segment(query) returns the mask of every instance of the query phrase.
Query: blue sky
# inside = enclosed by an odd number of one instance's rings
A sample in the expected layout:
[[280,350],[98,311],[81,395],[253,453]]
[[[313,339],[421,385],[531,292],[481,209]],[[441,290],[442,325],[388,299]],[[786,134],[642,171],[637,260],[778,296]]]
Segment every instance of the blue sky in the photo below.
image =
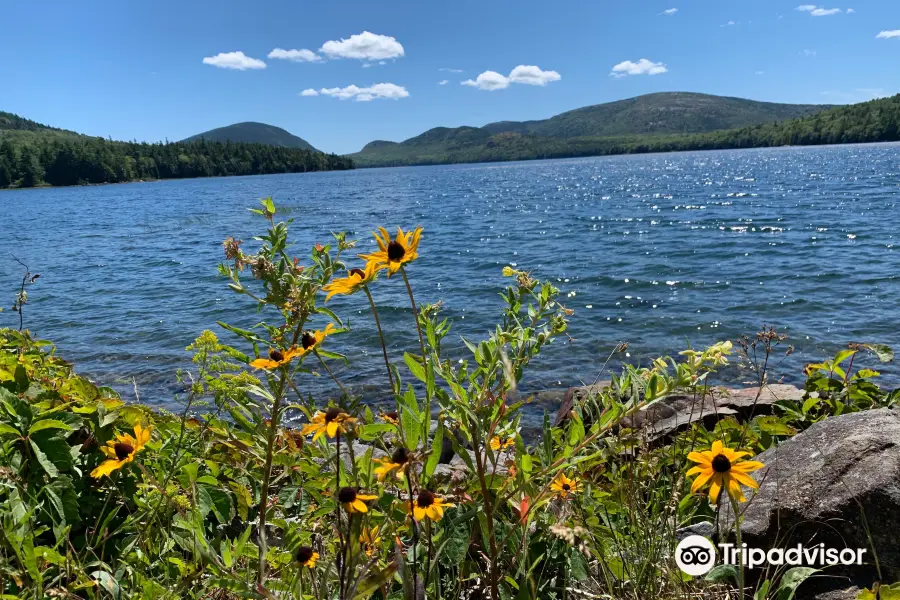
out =
[[771,101],[809,103],[847,103],[900,92],[900,1],[888,0],[841,0],[817,6],[782,0],[600,0],[422,2],[195,1],[111,2],[37,1],[6,3],[0,45],[0,108],[52,125],[116,139],[173,140],[238,121],[260,121],[280,126],[329,152],[354,152],[373,139],[403,140],[435,126],[482,125],[491,121],[545,118],[569,109],[659,91],[694,91]]

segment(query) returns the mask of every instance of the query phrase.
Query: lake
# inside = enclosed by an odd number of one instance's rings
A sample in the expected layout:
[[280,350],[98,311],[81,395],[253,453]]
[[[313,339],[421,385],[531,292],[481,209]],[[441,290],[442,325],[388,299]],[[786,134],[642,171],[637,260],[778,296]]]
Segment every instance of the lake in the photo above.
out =
[[[645,363],[655,356],[756,332],[765,323],[787,332],[797,352],[779,362],[772,374],[793,383],[802,380],[802,364],[827,357],[851,340],[896,345],[900,315],[900,272],[897,253],[900,181],[900,145],[873,145],[689,153],[154,182],[104,186],[0,192],[0,299],[9,307],[23,275],[10,252],[41,274],[24,312],[26,328],[57,343],[60,355],[75,362],[78,370],[134,399],[134,386],[145,403],[174,408],[175,371],[191,365],[185,347],[204,329],[212,329],[227,343],[237,339],[214,324],[218,319],[244,326],[254,323],[246,298],[232,294],[215,268],[223,258],[221,242],[228,235],[244,239],[246,250],[265,223],[246,210],[268,194],[291,219],[299,256],[307,257],[309,245],[330,240],[329,232],[344,229],[360,240],[359,252],[371,251],[373,227],[424,226],[419,260],[408,269],[419,302],[442,300],[446,315],[455,321],[447,354],[464,357],[460,334],[475,340],[487,335],[500,314],[501,267],[510,264],[558,282],[564,303],[575,311],[568,334],[547,349],[522,384],[533,391],[592,382],[617,342],[629,341],[629,361]],[[329,346],[350,355],[353,366],[336,370],[339,376],[370,399],[380,397],[386,384],[380,350],[364,296],[334,299],[327,305],[348,319],[353,330]],[[418,347],[401,278],[382,281],[373,289],[395,358]],[[333,384],[321,377],[307,389],[334,394]],[[733,368],[722,375],[735,383],[750,377],[748,371]],[[0,312],[0,326],[18,326],[17,314]],[[889,382],[898,380],[893,365],[883,370]]]

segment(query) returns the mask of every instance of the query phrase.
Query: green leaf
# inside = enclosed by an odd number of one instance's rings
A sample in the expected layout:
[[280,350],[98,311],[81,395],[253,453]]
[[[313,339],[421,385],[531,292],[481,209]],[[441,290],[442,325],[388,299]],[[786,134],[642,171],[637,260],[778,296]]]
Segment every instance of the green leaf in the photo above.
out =
[[730,580],[736,582],[738,579],[738,571],[735,565],[725,564],[716,565],[716,566],[708,572],[704,578],[706,581],[722,582]]
[[820,570],[810,567],[793,567],[782,576],[778,589],[776,590],[777,600],[790,600],[793,598],[797,588],[808,578]]
[[423,382],[426,381],[425,369],[417,357],[407,352],[404,355],[404,361],[413,376]]
[[58,476],[59,472],[54,463],[47,456],[34,440],[29,440],[36,457],[39,463],[44,469],[49,476],[54,478]]
[[54,419],[42,419],[33,423],[29,429],[29,434],[33,434],[39,431],[50,429],[59,429],[67,432],[72,431],[72,427],[62,421]]
[[889,346],[881,344],[863,344],[862,346],[875,354],[881,362],[892,362],[894,358],[894,352]]
[[68,471],[72,469],[74,465],[74,460],[72,454],[72,450],[65,438],[59,435],[59,430],[50,429],[47,429],[34,433],[30,438],[32,445],[38,447],[41,451],[45,458],[52,462],[58,471]]
[[407,391],[401,398],[402,401],[400,405],[401,412],[400,419],[403,436],[410,450],[415,451],[418,446],[421,434],[421,427],[422,421],[420,417],[417,402],[413,388],[410,386]]
[[388,582],[392,580],[394,575],[398,568],[396,562],[392,562],[385,568],[380,570],[370,571],[360,580],[356,589],[357,592],[353,600],[363,600],[368,598]]
[[201,506],[201,513],[205,515],[211,510],[219,523],[224,524],[229,523],[233,517],[233,508],[230,494],[227,492],[218,488],[204,485],[197,485],[198,499]]
[[436,432],[431,444],[431,451],[425,465],[424,474],[426,478],[431,477],[438,465],[442,449],[444,430],[443,424],[439,424]]
[[0,423],[0,436],[5,435],[9,435],[22,436],[21,432],[17,429],[5,423]]

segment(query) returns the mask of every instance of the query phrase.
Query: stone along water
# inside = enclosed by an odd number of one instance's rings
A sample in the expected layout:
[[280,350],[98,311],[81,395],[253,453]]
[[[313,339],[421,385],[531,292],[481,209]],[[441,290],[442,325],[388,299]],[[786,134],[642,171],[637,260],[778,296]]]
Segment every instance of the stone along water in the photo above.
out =
[[[226,235],[244,238],[246,248],[266,224],[245,209],[272,194],[283,217],[291,217],[295,252],[304,259],[312,243],[330,241],[329,232],[345,229],[360,240],[359,252],[371,251],[374,226],[425,226],[419,259],[409,270],[420,303],[442,300],[446,315],[454,320],[447,355],[466,356],[459,335],[475,340],[486,336],[500,314],[501,267],[508,264],[558,282],[564,303],[576,310],[569,333],[546,350],[522,384],[532,391],[593,381],[616,342],[628,340],[630,356],[617,359],[636,361],[757,331],[764,322],[784,330],[798,349],[772,372],[799,381],[803,363],[824,358],[850,340],[897,344],[900,284],[896,250],[900,161],[898,144],[673,154],[176,181],[0,193],[0,288],[9,306],[22,275],[10,252],[41,274],[25,312],[26,327],[58,344],[61,355],[75,362],[79,370],[133,398],[133,382],[145,403],[172,407],[176,369],[191,364],[184,348],[206,327],[230,343],[236,338],[214,325],[218,319],[244,327],[256,322],[247,298],[232,294],[216,270]],[[328,305],[350,321],[352,332],[334,339],[334,347],[351,357],[352,367],[338,367],[338,375],[371,399],[382,397],[386,379],[375,332],[364,297],[335,298]],[[381,280],[374,290],[395,360],[418,346],[401,279]],[[321,377],[309,390],[333,393],[333,384]],[[1,325],[18,326],[17,314],[0,312]],[[724,374],[735,382],[750,376],[736,367]]]

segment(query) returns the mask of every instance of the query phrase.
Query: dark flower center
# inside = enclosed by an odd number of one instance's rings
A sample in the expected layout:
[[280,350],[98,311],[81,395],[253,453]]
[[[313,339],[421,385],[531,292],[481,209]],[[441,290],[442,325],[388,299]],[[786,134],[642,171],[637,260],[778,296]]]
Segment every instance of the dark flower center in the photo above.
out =
[[331,407],[326,411],[325,416],[325,423],[331,422],[338,418],[341,413],[340,409],[336,407]]
[[403,246],[399,242],[395,241],[391,241],[387,247],[387,255],[390,261],[395,262],[400,261],[404,256],[406,252]]
[[308,349],[316,344],[316,338],[312,332],[307,331],[302,334],[301,343],[304,350]]
[[120,442],[115,444],[114,449],[116,455],[119,460],[123,460],[127,458],[134,450],[133,446],[127,443]]
[[404,464],[408,462],[409,458],[409,453],[405,447],[400,447],[395,450],[391,457],[391,462],[395,464]]
[[297,549],[295,556],[297,561],[301,563],[306,563],[311,559],[314,552],[312,548],[307,546],[302,546]]
[[564,491],[570,491],[571,489],[571,488],[570,484],[566,483],[565,483],[561,486]]
[[356,275],[360,277],[361,278],[365,278],[365,273],[362,269],[358,268],[354,268],[349,271],[350,276],[351,275]]
[[712,461],[712,467],[715,472],[720,473],[726,473],[730,471],[732,465],[730,461],[725,455],[719,454]]
[[396,411],[386,412],[384,416],[393,420],[397,420],[399,417],[398,418],[398,414]]
[[431,492],[427,490],[423,490],[418,494],[417,501],[417,505],[421,508],[426,508],[434,504],[435,500],[435,495]]
[[269,354],[270,358],[275,361],[280,362],[284,360],[284,356],[282,352],[276,349],[270,349]]
[[349,503],[355,501],[357,497],[357,492],[355,488],[351,487],[344,487],[339,490],[338,494],[338,498],[341,503]]

